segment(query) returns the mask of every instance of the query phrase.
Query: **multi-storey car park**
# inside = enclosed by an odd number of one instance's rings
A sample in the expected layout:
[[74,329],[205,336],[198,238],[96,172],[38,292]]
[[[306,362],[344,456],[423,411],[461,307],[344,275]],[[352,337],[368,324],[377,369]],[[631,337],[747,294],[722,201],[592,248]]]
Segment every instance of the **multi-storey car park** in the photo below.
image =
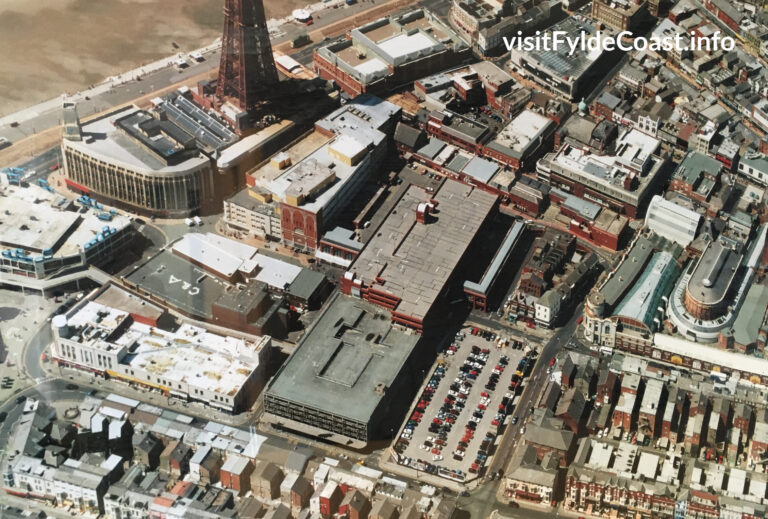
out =
[[412,331],[404,331],[393,326],[387,311],[372,304],[339,294],[325,309],[304,337],[294,353],[281,368],[265,390],[264,403],[267,420],[278,427],[295,430],[338,443],[361,447],[373,440],[391,435],[409,399],[419,373],[415,363],[420,336]]

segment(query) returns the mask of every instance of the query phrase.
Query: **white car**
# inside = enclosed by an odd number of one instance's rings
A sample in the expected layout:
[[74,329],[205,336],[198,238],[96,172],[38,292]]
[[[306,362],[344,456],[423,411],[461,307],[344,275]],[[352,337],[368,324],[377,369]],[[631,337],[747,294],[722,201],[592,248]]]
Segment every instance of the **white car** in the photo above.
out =
[[434,455],[432,459],[434,460],[432,461],[441,461],[443,460],[443,456],[441,455]]

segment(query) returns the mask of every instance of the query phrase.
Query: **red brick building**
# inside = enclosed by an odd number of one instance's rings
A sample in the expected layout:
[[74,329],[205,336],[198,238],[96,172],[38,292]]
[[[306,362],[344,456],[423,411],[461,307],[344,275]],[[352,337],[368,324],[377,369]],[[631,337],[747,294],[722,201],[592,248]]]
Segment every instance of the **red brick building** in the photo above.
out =
[[241,496],[251,490],[251,475],[254,469],[254,466],[250,459],[240,456],[234,455],[230,455],[225,462],[220,471],[220,476],[221,484],[224,488],[231,489]]

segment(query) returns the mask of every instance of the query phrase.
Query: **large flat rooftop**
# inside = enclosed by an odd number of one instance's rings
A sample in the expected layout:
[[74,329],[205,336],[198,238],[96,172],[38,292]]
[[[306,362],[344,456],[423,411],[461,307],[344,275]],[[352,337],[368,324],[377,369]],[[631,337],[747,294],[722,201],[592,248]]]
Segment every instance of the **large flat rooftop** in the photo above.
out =
[[391,75],[393,67],[401,67],[437,54],[457,49],[463,49],[467,47],[453,31],[431,15],[419,9],[395,17],[377,19],[349,32],[350,39],[342,42],[333,42],[316,50],[319,56],[341,68],[366,85]]
[[175,388],[179,384],[189,384],[206,390],[233,396],[259,365],[258,351],[269,344],[270,337],[245,339],[217,334],[191,324],[183,324],[174,331],[167,331],[134,321],[127,327],[120,326],[127,316],[126,312],[92,301],[87,301],[70,314],[67,323],[73,335],[71,340],[104,351],[120,351],[124,353],[119,362],[150,376],[152,382],[156,381]]
[[[575,83],[592,65],[603,54],[602,45],[595,50],[587,52],[581,51],[571,54],[569,45],[559,45],[556,50],[534,50],[528,51],[513,49],[511,55],[512,61],[518,64],[521,57],[529,63],[553,77],[570,84]],[[583,33],[590,39],[597,31],[593,22],[586,18],[569,17],[549,28],[547,32],[563,31],[570,35],[577,35]],[[611,31],[604,28],[600,33],[602,38],[612,35]]]
[[122,229],[130,225],[130,221],[127,217],[116,215],[109,223],[99,219],[93,211],[84,214],[61,209],[69,204],[67,200],[36,185],[25,187],[6,185],[2,187],[5,196],[0,197],[0,244],[10,248],[21,248],[32,255],[48,250],[56,257],[73,255],[79,252],[87,242],[97,238],[107,223],[110,228]]
[[[177,150],[178,143],[169,138],[166,130],[153,129],[156,133],[151,136],[144,135],[137,126],[143,122],[150,122],[152,116],[134,105],[113,111],[109,114],[84,124],[82,129],[83,141],[63,141],[64,146],[130,169],[148,170],[154,173],[169,173],[184,172],[203,165],[211,159],[194,149]],[[181,135],[191,138],[187,132],[178,127],[177,137]],[[157,139],[167,141],[165,145]],[[166,148],[165,152],[158,151]]]
[[[624,133],[616,140],[616,153],[600,155],[566,143],[556,152],[547,154],[541,161],[541,166],[599,191],[619,200],[636,205],[649,187],[654,183],[656,176],[661,170],[662,160],[655,155],[660,145],[660,140],[632,128]],[[637,185],[633,190],[625,189],[625,180],[629,175]]]
[[517,158],[523,158],[530,148],[538,146],[546,133],[556,125],[553,120],[529,110],[524,110],[507,125],[501,131],[487,147],[504,153]]
[[[329,201],[333,199],[345,183],[355,175],[362,163],[350,165],[338,159],[332,152],[338,148],[341,153],[346,154],[343,148],[345,141],[342,137],[349,136],[355,143],[362,144],[369,148],[376,145],[375,141],[367,140],[365,135],[356,134],[349,130],[344,130],[344,132],[316,150],[299,163],[288,169],[278,177],[267,183],[266,188],[280,201],[294,205],[293,201],[298,201],[298,206],[309,212],[318,213]],[[357,140],[352,135],[358,135]]]
[[211,306],[226,290],[229,284],[167,250],[156,255],[126,276],[126,280],[171,305],[180,309],[188,314],[204,318],[212,318]]
[[380,389],[392,387],[420,339],[418,335],[401,331],[393,327],[385,310],[366,302],[339,294],[328,306],[275,377],[266,391],[269,395],[315,409],[367,423],[386,393]]
[[[416,186],[410,186],[390,212],[371,240],[349,269],[368,286],[373,286],[379,291],[389,293],[401,299],[394,311],[422,320],[434,303],[495,205],[496,196],[452,180],[447,180],[433,195]],[[416,223],[416,212],[418,205],[427,203],[432,198],[438,203],[435,213],[429,217],[426,224]]]

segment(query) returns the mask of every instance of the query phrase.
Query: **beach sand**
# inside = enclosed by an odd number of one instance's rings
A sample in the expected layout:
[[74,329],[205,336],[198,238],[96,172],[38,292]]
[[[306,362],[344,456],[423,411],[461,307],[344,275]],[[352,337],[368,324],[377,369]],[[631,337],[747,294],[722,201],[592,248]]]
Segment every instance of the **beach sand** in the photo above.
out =
[[[221,33],[223,0],[1,0],[0,6],[0,117],[67,92],[72,93],[98,83],[107,77],[132,69],[178,52],[187,51],[212,43]],[[287,16],[294,8],[306,6],[307,0],[264,0],[268,19]],[[179,49],[172,47],[175,41]]]

